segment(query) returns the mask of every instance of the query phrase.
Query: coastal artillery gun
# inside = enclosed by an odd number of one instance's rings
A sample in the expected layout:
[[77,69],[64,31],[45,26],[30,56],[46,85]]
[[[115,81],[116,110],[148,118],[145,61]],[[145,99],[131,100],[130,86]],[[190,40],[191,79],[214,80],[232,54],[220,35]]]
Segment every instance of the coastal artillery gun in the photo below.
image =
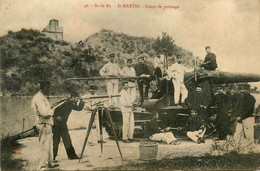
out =
[[[163,124],[169,127],[174,131],[176,131],[185,126],[187,118],[192,110],[187,106],[174,106],[174,92],[164,89],[160,97],[153,97],[145,101],[144,102],[141,107],[134,109],[135,127],[135,137],[143,137],[145,133],[145,125],[151,118],[152,113],[159,113],[159,118]],[[205,104],[208,108],[208,112],[212,113],[216,113],[216,108],[212,105],[212,101],[214,94],[214,85],[221,84],[237,83],[260,82],[260,74],[231,73],[230,72],[214,71],[198,70],[200,71],[189,72],[185,73],[184,82],[186,87],[188,91],[188,98],[191,98],[192,93],[196,91],[196,87],[199,85],[201,86]],[[121,112],[119,108],[113,107],[115,108],[109,108],[114,125],[116,131],[118,136],[122,136],[122,117]],[[94,77],[92,78],[71,78],[67,80],[95,80],[118,79],[139,79],[143,77],[114,77],[108,78]],[[107,129],[109,135],[113,135],[110,129],[111,125],[108,123],[106,118],[103,118],[104,125]],[[164,87],[171,87],[167,84],[171,84],[171,79],[169,82],[166,78],[162,78],[161,82],[168,85],[164,85]]]
[[[189,72],[185,73],[184,82],[186,87],[188,91],[188,95],[187,99],[191,99],[195,91],[197,86],[200,86],[202,91],[201,91],[203,99],[203,105],[206,106],[208,116],[216,114],[217,108],[212,104],[215,92],[215,88],[217,85],[224,84],[240,83],[259,82],[260,80],[260,74],[235,73],[218,71],[210,71],[202,69],[197,71]],[[174,104],[173,91],[164,89],[162,95],[154,99],[150,99],[143,103],[143,107],[148,111],[156,111],[159,115],[160,120],[168,127],[170,127],[174,130],[183,130],[179,128],[185,127],[186,122],[191,112],[191,108],[192,104],[187,105],[175,106]],[[171,84],[171,80],[168,82],[165,78],[163,83]]]

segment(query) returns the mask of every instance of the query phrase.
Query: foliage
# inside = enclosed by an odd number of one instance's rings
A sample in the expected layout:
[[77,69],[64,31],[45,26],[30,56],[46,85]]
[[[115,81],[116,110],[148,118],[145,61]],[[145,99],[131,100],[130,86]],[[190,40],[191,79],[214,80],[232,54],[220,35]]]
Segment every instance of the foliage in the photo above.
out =
[[[39,81],[43,79],[50,79],[52,83],[51,95],[60,95],[72,88],[77,89],[85,89],[87,86],[86,82],[78,82],[68,83],[73,85],[68,86],[66,79],[70,77],[86,77],[99,76],[98,72],[102,66],[107,62],[106,57],[111,53],[115,53],[119,64],[121,68],[125,65],[125,58],[131,58],[136,59],[139,55],[144,55],[151,71],[153,70],[153,63],[155,55],[154,45],[159,46],[157,40],[151,38],[130,36],[122,33],[116,33],[110,30],[103,30],[88,37],[85,41],[81,41],[77,44],[73,44],[63,41],[55,41],[47,37],[39,31],[30,29],[31,30],[22,29],[21,31],[15,32],[9,31],[7,35],[0,38],[1,75],[2,77],[1,91],[5,94],[16,95],[33,95],[39,88]],[[185,65],[191,65],[192,54],[177,46],[173,47],[174,40],[164,32],[163,34],[163,38],[159,39],[162,44],[161,46],[166,46],[169,50],[175,53],[175,51],[183,55]]]
[[173,38],[172,38],[168,35],[166,35],[168,34],[164,32],[162,33],[162,37],[161,39],[158,35],[158,37],[154,43],[152,45],[153,49],[157,52],[164,53],[163,51],[167,51],[168,55],[171,56],[174,54],[175,48],[174,48],[175,46]]
[[27,160],[19,159],[15,159],[12,157],[13,153],[20,153],[21,145],[15,140],[11,140],[13,139],[8,138],[8,134],[7,137],[1,137],[1,169],[6,170],[22,170],[23,166],[26,164],[28,164],[28,162]]
[[245,143],[244,138],[243,140],[242,135],[239,140],[235,141],[233,137],[229,135],[225,141],[214,141],[211,148],[211,153],[214,155],[221,155],[231,153],[236,153],[238,154],[252,152],[254,144],[252,143]]
[[77,76],[86,76],[86,73],[81,71],[85,69],[81,65],[81,61],[83,61],[87,58],[93,58],[91,61],[95,60],[95,57],[84,54],[84,49],[72,46],[70,43],[63,41],[54,41],[43,34],[36,30],[28,30],[22,29],[21,31],[14,33],[9,31],[8,35],[0,38],[1,47],[0,48],[1,64],[2,84],[1,91],[9,93],[12,95],[33,95],[38,90],[39,86],[38,84],[41,79],[50,79],[52,83],[52,94],[63,94],[68,90],[67,85],[63,83],[67,78]]

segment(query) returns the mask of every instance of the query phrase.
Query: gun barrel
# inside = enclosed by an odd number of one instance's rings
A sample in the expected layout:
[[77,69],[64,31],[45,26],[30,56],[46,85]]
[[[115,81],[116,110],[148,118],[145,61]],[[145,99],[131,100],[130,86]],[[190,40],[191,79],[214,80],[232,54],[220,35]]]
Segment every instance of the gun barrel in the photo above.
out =
[[144,76],[137,76],[135,77],[97,77],[85,78],[87,77],[79,78],[67,78],[67,80],[102,80],[117,79],[125,80],[130,79],[135,79],[148,78]]
[[[210,79],[215,84],[234,83],[238,83],[255,82],[259,82],[260,80],[260,74],[250,73],[234,73],[230,72],[214,71],[205,71],[201,73],[198,73],[197,78],[199,80]],[[185,73],[185,81],[187,81],[193,79],[195,74],[193,73],[195,72],[188,72],[190,73]]]
[[94,96],[87,98],[81,98],[84,99],[90,99],[103,98],[116,97],[120,97],[120,95],[110,95],[112,96],[104,95],[96,95],[98,96]]
[[235,73],[221,72],[219,76],[219,78],[213,78],[212,82],[216,84],[229,83],[236,83],[255,82],[259,82],[260,80],[260,74],[243,73]]

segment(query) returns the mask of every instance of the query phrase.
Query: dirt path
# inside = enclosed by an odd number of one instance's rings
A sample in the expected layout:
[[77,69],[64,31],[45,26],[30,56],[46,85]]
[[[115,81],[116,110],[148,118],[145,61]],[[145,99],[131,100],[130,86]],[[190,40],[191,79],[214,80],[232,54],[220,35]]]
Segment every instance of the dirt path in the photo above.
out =
[[[125,161],[122,161],[117,148],[115,141],[106,138],[104,146],[104,152],[102,156],[101,153],[100,144],[95,143],[95,146],[87,146],[84,153],[83,158],[80,163],[76,160],[68,160],[65,149],[62,142],[60,143],[58,155],[56,159],[58,160],[60,165],[58,169],[74,170],[78,170],[93,169],[99,167],[108,167],[117,166],[121,165],[126,164],[130,161],[139,161],[139,142],[127,143],[119,142],[122,153]],[[157,159],[166,158],[172,158],[178,156],[183,156],[187,155],[192,156],[196,156],[204,154],[208,152],[211,148],[212,140],[208,139],[205,144],[197,144],[190,141],[184,141],[179,145],[175,145],[159,144],[158,149],[158,155]],[[19,154],[15,154],[15,158],[25,159],[29,161],[24,164],[24,169],[34,170],[37,164],[38,152],[39,152],[38,137],[33,137],[31,138],[27,138],[19,141],[23,146]],[[83,143],[85,136],[86,130],[71,130],[70,133],[73,143],[73,145],[78,155],[80,155],[82,149]]]
[[[59,169],[64,170],[92,170],[96,168],[116,167],[117,166],[124,165],[130,162],[133,163],[140,163],[139,156],[139,146],[140,142],[127,143],[119,142],[120,146],[124,159],[124,161],[122,161],[116,145],[115,141],[108,139],[108,135],[105,133],[104,138],[107,143],[104,144],[104,152],[102,156],[101,153],[100,144],[96,143],[94,146],[87,146],[84,153],[83,158],[80,163],[76,160],[68,160],[64,146],[61,140],[59,147],[58,155],[56,158],[59,162]],[[197,144],[191,141],[185,140],[181,140],[181,145],[170,145],[159,143],[158,148],[158,153],[157,158],[158,160],[163,158],[172,159],[176,157],[189,156],[202,156],[203,154],[210,153],[213,141],[212,139],[206,139],[206,144]],[[39,148],[38,137],[31,137],[19,141],[22,145],[22,147],[14,156],[15,159],[22,159],[27,161],[23,163],[23,169],[30,170],[35,170],[37,163]],[[72,130],[69,132],[71,136],[73,146],[74,146],[76,153],[80,156],[84,140],[86,133],[86,129],[79,129],[77,130]],[[78,117],[84,118],[86,114],[82,113],[78,113],[70,117],[69,128],[86,127],[86,119],[82,119],[80,124]],[[96,135],[96,130],[92,130],[93,132],[93,141],[97,143]],[[256,145],[257,152],[260,152],[260,144]],[[76,124],[72,120],[77,120]]]

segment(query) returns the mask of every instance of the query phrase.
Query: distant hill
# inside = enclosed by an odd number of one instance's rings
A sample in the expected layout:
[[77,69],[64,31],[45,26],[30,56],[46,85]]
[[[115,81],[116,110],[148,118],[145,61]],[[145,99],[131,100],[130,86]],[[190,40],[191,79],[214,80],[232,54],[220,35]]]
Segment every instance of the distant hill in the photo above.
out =
[[[110,53],[115,53],[119,60],[119,62],[122,66],[124,58],[130,58],[137,59],[138,56],[142,55],[146,56],[147,61],[151,63],[153,63],[155,56],[156,52],[153,48],[153,44],[155,43],[156,39],[153,38],[143,37],[130,36],[126,34],[122,33],[117,33],[111,30],[101,30],[101,31],[90,36],[85,39],[84,43],[86,48],[92,48],[94,55],[103,58],[107,57]],[[183,49],[183,48],[176,46],[174,47],[175,54],[180,54],[183,58],[184,65],[189,66],[194,66],[194,57],[192,53]]]
[[21,31],[15,32],[9,31],[7,35],[0,38],[0,46],[1,68],[1,90],[4,94],[23,95],[33,95],[38,89],[39,80],[48,79],[52,80],[52,94],[59,94],[65,91],[66,87],[65,80],[69,77],[75,76],[75,67],[77,64],[78,59],[83,50],[65,41],[54,41],[37,30],[28,30],[22,29]]
[[[153,66],[153,62],[155,55],[155,51],[153,48],[153,44],[157,40],[153,38],[129,36],[129,35],[122,33],[117,33],[110,30],[103,30],[88,37],[84,41],[77,44],[73,44],[65,41],[55,41],[47,37],[39,31],[22,29],[21,31],[15,32],[9,31],[7,35],[0,37],[1,79],[1,90],[4,94],[19,95],[33,95],[38,89],[38,84],[41,79],[50,79],[52,82],[52,94],[61,94],[73,88],[84,91],[89,86],[84,82],[66,82],[66,79],[70,77],[87,77],[98,76],[98,71],[107,61],[106,57],[111,53],[115,53],[118,59],[120,67],[124,67],[126,58],[131,58],[135,59],[140,55],[145,55],[152,71]],[[185,66],[194,66],[193,54],[175,45],[174,53],[182,55]]]

